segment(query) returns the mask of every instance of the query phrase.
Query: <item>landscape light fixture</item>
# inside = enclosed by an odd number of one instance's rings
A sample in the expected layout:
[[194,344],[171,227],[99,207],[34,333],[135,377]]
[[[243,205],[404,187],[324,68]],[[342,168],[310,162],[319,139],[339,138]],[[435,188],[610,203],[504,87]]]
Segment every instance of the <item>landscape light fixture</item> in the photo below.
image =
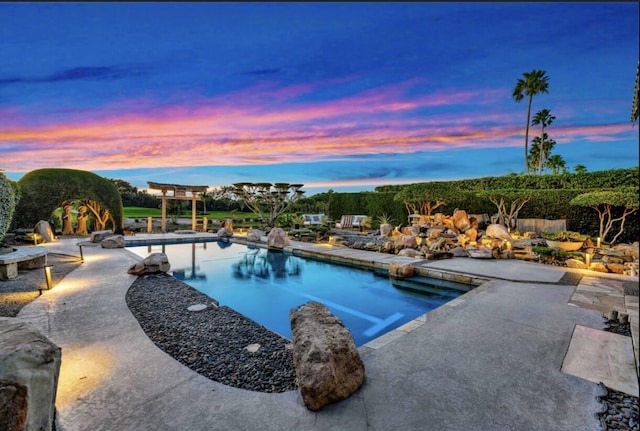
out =
[[[52,287],[52,283],[51,268],[54,266],[46,263],[43,267],[44,272],[45,276],[46,284],[47,289],[50,290]],[[39,289],[39,293],[41,296],[42,292],[42,289]]]
[[79,248],[80,254],[80,259],[83,263],[84,261],[83,250],[84,244],[78,243],[80,244],[77,244]]

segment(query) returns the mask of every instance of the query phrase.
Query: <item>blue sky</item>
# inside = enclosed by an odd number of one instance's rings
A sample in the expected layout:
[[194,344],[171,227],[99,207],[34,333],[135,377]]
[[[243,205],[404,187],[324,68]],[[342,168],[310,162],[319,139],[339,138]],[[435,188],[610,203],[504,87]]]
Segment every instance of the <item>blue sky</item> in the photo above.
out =
[[[535,68],[547,71],[550,92],[533,97],[532,114],[546,107],[557,119],[545,130],[557,143],[552,153],[562,155],[569,170],[582,163],[591,171],[638,166],[638,125],[629,120],[638,61],[639,3],[535,3],[0,3],[0,166],[8,177],[16,180],[31,170],[54,167],[87,170],[146,189],[148,181],[217,187],[238,182],[287,182],[304,184],[306,192],[371,190],[378,185],[481,177],[524,172],[524,134],[527,104],[514,102],[511,94],[518,78]],[[530,139],[541,133],[538,127],[531,128]]]

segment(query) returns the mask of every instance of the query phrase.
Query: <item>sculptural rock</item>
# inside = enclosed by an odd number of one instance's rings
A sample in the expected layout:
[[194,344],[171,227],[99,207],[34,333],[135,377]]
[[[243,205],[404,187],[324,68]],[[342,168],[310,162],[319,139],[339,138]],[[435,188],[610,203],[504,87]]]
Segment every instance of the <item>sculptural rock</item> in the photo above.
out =
[[341,320],[332,314],[325,305],[312,301],[291,310],[289,314],[292,332],[293,357],[299,389],[304,403],[309,410],[316,411],[327,405],[347,398],[359,389],[364,380],[364,366],[352,336]]
[[0,317],[0,430],[53,430],[55,402],[61,359],[61,349],[29,324],[14,318]]
[[471,227],[471,224],[466,212],[466,211],[457,209],[459,210],[455,210],[452,216],[453,222],[454,227],[458,229],[460,232],[464,232]]
[[233,237],[233,231],[230,229],[226,227],[221,227],[217,232],[218,239],[219,238],[229,238]]
[[167,255],[164,253],[156,252],[152,253],[141,261],[131,266],[128,270],[128,274],[140,276],[149,274],[164,273],[169,272],[170,266]]
[[91,243],[99,243],[106,238],[113,235],[113,231],[110,229],[106,230],[102,230],[96,231],[91,232],[90,239]]
[[283,248],[291,244],[286,232],[280,228],[272,228],[267,237],[267,243],[268,247],[279,248]]
[[111,236],[106,238],[101,241],[101,244],[102,248],[112,249],[113,248],[124,248],[126,244],[125,243],[124,237],[121,235],[114,235],[116,236]]
[[393,261],[389,263],[388,271],[390,276],[394,278],[401,278],[410,277],[415,274],[415,270],[413,264],[409,263],[399,262]]
[[43,238],[44,242],[52,242],[56,239],[53,231],[48,221],[41,220],[34,226],[34,233],[38,234]]
[[266,235],[267,234],[263,231],[258,229],[251,229],[247,234],[247,240],[249,241],[256,242],[260,241],[262,237]]
[[378,238],[382,239],[387,238],[393,230],[393,226],[390,224],[386,223],[380,225],[380,237]]
[[490,224],[486,229],[486,235],[495,239],[512,240],[512,238],[507,229],[504,225],[500,224]]

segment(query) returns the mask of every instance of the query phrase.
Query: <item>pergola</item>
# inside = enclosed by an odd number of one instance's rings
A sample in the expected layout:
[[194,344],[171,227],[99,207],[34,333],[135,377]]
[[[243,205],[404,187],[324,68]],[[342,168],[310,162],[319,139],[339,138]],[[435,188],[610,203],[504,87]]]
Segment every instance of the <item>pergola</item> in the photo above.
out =
[[[166,208],[167,200],[191,200],[192,204],[192,229],[196,230],[196,202],[202,199],[197,195],[198,193],[202,194],[207,192],[208,186],[195,186],[159,183],[148,181],[148,189],[160,190],[163,196],[159,196],[162,202],[162,232],[166,232]],[[166,194],[171,191],[173,194]]]

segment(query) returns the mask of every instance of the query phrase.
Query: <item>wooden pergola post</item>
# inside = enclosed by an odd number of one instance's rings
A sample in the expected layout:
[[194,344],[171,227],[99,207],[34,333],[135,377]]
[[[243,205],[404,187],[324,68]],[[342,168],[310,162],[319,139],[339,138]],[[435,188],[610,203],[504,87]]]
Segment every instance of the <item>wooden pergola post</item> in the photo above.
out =
[[[201,199],[198,195],[198,193],[205,194],[209,186],[187,186],[183,185],[148,182],[149,189],[154,189],[161,190],[162,196],[158,197],[162,200],[162,232],[166,234],[166,213],[167,201],[168,199],[177,200],[191,200],[192,204],[192,229],[196,230],[197,201]],[[174,193],[171,195],[167,195],[167,191],[171,190]],[[192,194],[187,197],[187,193]]]
[[162,220],[161,227],[161,231],[162,233],[166,233],[166,209],[167,205],[166,190],[162,190],[162,194],[161,201],[162,201],[161,208]]
[[196,222],[197,204],[196,206],[197,198],[195,197],[193,197],[192,202],[192,230],[196,231]]

